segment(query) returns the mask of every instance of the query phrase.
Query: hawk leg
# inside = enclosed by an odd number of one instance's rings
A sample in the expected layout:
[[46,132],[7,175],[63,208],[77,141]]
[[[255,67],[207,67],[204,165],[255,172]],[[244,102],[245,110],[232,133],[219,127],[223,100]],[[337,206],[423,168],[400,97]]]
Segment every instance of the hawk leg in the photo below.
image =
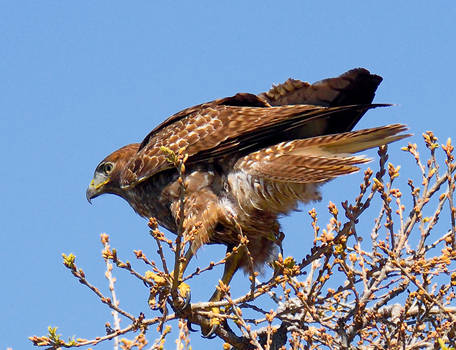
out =
[[[187,251],[184,256],[184,261],[181,262],[179,266],[178,277],[178,285],[177,289],[179,293],[179,296],[183,298],[183,304],[178,307],[179,311],[183,310],[189,305],[191,298],[191,293],[190,286],[182,281],[183,279],[183,275],[187,267],[189,262],[194,255],[194,251],[191,246]],[[170,275],[174,278],[174,270]]]
[[[183,275],[190,261],[197,251],[203,244],[208,242],[210,235],[213,231],[218,219],[218,213],[215,194],[207,187],[200,188],[201,182],[197,184],[193,183],[201,180],[193,172],[186,180],[187,194],[183,204],[183,228],[182,237],[184,242],[190,242],[190,245],[178,267],[179,270],[177,276],[178,290],[179,294],[184,300],[183,305],[178,307],[178,311],[186,308],[190,301],[190,287],[186,284],[182,282]],[[181,203],[180,198],[176,198],[170,208],[178,225],[180,218]],[[173,270],[170,277],[174,278],[175,274]]]
[[[243,260],[246,258],[245,249],[239,249],[233,252],[233,246],[228,246],[225,254],[230,255],[226,260],[222,277],[221,281],[224,285],[228,286],[232,279],[235,273],[239,268],[242,264]],[[201,329],[203,337],[207,338],[211,338],[214,333],[220,324],[220,318],[214,317],[209,319],[201,324]],[[216,288],[214,292],[209,301],[212,302],[216,302],[221,300],[223,296],[222,292],[220,288]],[[210,311],[211,311],[215,314],[219,314],[221,310],[217,307],[213,307]]]

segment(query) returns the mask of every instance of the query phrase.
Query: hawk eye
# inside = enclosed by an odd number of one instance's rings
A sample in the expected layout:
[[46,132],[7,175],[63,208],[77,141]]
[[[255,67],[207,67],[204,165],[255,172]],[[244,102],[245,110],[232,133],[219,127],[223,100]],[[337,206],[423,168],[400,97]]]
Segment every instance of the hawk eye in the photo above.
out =
[[105,173],[103,174],[107,175],[111,172],[113,168],[113,164],[111,163],[104,163],[101,168],[101,170]]

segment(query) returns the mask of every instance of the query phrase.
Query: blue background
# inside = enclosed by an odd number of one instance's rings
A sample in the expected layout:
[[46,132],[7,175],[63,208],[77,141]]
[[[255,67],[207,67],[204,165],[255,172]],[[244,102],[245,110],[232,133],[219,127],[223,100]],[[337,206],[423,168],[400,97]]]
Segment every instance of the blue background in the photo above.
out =
[[[111,320],[110,312],[88,289],[81,286],[61,264],[61,253],[73,252],[88,278],[108,295],[98,234],[107,232],[122,258],[134,261],[132,249],[143,249],[148,256],[156,260],[155,243],[149,236],[145,221],[135,214],[125,202],[113,196],[100,197],[90,207],[85,198],[85,190],[99,161],[112,151],[128,143],[139,141],[164,118],[186,107],[239,92],[262,92],[290,77],[310,81],[335,76],[353,67],[365,67],[385,78],[374,101],[399,104],[393,108],[370,111],[357,128],[400,122],[407,124],[415,135],[410,141],[421,143],[421,133],[431,128],[442,141],[455,134],[454,110],[456,71],[455,31],[456,3],[448,1],[380,1],[286,1],[205,1],[173,2],[151,1],[0,1],[0,140],[1,160],[0,263],[2,279],[0,294],[0,347],[31,348],[28,336],[45,334],[48,325],[59,326],[59,334],[89,338],[104,334],[104,323]],[[304,212],[293,214],[283,220],[286,253],[301,258],[309,251],[311,235],[307,206]],[[120,305],[135,315],[147,310],[147,290],[124,271],[115,270]],[[357,174],[335,180],[323,188],[323,202],[314,205],[323,212],[329,200],[338,203],[345,198],[353,198],[362,176]],[[199,279],[193,287],[193,301],[207,300],[221,272],[217,271]],[[224,248],[203,247],[189,271],[223,257]],[[233,285],[233,295],[238,295],[247,289],[247,280],[239,273]],[[408,157],[399,150],[401,143],[390,147],[391,161],[398,164]],[[202,339],[195,333],[192,338],[194,348],[202,348]],[[148,336],[153,340],[156,334],[153,326]],[[109,341],[97,348],[113,348]],[[172,337],[167,343],[167,349],[175,346]],[[403,166],[403,176],[407,177],[409,169]],[[142,264],[134,262],[139,270],[144,270]],[[366,153],[375,157],[375,151]]]

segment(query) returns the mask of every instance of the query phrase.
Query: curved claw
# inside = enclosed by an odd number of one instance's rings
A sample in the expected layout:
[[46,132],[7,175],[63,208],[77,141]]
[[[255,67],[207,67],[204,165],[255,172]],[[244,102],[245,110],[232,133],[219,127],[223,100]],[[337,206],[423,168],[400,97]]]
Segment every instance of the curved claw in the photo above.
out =
[[187,320],[187,327],[189,331],[193,332],[197,332],[198,331],[192,328],[192,323]]
[[150,288],[151,287],[149,283],[145,281],[143,281],[143,285],[144,283],[145,287]]
[[173,307],[175,311],[176,312],[180,312],[187,308],[189,306],[191,299],[191,292],[190,288],[187,284],[183,283],[181,283],[178,288],[179,292],[179,296],[183,299],[183,301],[182,305],[174,306]]
[[202,337],[208,339],[212,339],[216,336],[215,333],[217,329],[220,325],[222,321],[217,317],[217,314],[220,314],[220,309],[217,307],[212,307],[210,311],[214,314],[210,317],[205,319],[206,320],[201,323],[201,331]]
[[211,328],[207,334],[202,334],[202,338],[208,339],[212,339],[216,337],[216,335],[215,333],[217,329],[219,326],[219,324],[213,324],[211,327]]
[[178,309],[181,309],[178,311],[181,311],[187,308],[190,303],[191,299],[191,293],[189,290],[188,293],[182,298],[184,298],[184,302],[182,306]]

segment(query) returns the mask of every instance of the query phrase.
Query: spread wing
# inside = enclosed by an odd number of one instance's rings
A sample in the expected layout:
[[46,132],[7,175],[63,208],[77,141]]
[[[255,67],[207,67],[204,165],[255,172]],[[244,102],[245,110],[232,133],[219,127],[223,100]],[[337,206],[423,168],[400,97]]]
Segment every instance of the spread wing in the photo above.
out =
[[[383,105],[363,105],[332,107],[323,107],[307,105],[282,106],[277,107],[244,107],[219,105],[205,107],[162,128],[147,137],[148,141],[129,162],[122,175],[122,186],[129,187],[160,172],[172,166],[167,162],[165,153],[161,149],[162,145],[176,152],[183,147],[189,158],[186,164],[235,154],[241,156],[265,147],[284,141],[327,134],[332,127],[332,120],[339,117],[340,112],[355,111],[357,115],[360,111],[364,113],[367,109]],[[352,123],[350,118],[345,124]]]
[[337,78],[328,79],[312,84],[291,79],[261,95],[241,94],[192,107],[173,115],[149,133],[141,144],[138,152],[128,163],[121,176],[121,184],[124,188],[132,186],[170,167],[165,155],[159,147],[164,146],[175,152],[184,147],[189,157],[187,164],[195,162],[230,156],[242,157],[248,154],[281,142],[349,131],[368,109],[379,106],[370,104],[381,78],[370,74],[366,69],[356,69],[343,74]]

